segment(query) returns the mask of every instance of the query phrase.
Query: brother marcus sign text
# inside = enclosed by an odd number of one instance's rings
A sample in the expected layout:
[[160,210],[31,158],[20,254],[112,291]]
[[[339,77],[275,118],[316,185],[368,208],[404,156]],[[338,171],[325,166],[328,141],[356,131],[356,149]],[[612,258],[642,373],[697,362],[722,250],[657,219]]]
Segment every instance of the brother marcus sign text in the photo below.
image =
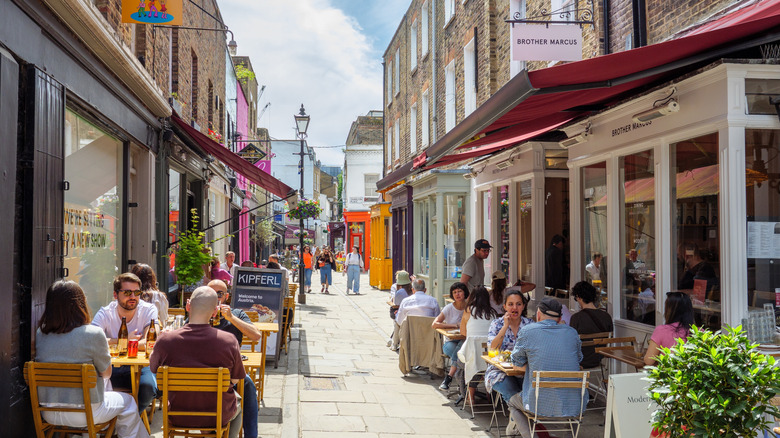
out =
[[582,59],[582,29],[577,24],[567,25],[514,24],[512,28],[512,58],[516,61],[576,61]]

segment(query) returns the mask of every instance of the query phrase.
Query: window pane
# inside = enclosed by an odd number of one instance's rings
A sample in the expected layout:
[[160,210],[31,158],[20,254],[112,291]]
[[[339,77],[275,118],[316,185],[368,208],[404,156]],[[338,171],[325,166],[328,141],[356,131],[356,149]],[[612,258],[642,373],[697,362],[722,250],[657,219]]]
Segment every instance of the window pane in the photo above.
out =
[[582,168],[583,205],[584,209],[583,214],[583,260],[584,271],[581,277],[588,280],[598,287],[601,286],[603,292],[607,291],[607,214],[608,210],[607,199],[607,187],[606,183],[607,175],[605,161]]
[[[492,223],[491,196],[491,190],[482,192],[482,226],[481,235],[476,238],[490,240],[491,238],[490,224]],[[492,274],[493,271],[492,266],[493,253],[491,256],[484,260],[484,272]]]
[[[524,281],[530,281],[532,270],[532,261],[531,257],[532,249],[532,203],[531,199],[532,191],[532,183],[529,179],[518,184],[518,198],[516,214],[518,219],[518,229],[519,237],[517,240],[518,256],[517,267],[518,277]],[[514,281],[509,282],[514,284]]]
[[500,268],[508,278],[510,262],[510,248],[509,217],[510,206],[509,197],[509,186],[505,185],[498,188],[499,208],[498,232],[497,233],[499,240],[494,246],[494,250],[498,253]]
[[65,178],[71,185],[64,195],[64,230],[68,246],[64,262],[69,274],[67,279],[78,282],[86,294],[89,307],[94,310],[109,303],[113,298],[112,280],[120,269],[122,250],[121,232],[122,228],[121,188],[119,182],[122,176],[122,143],[83,118],[70,111],[66,111],[65,130]]
[[460,278],[460,268],[468,255],[466,249],[465,196],[461,195],[446,195],[444,198],[444,237],[445,241],[444,252],[444,261],[446,278],[453,279]]
[[774,306],[776,293],[780,293],[780,245],[775,243],[766,246],[767,242],[777,242],[780,238],[780,197],[778,193],[780,178],[780,130],[746,130],[746,208],[748,224],[747,236],[748,298],[749,307],[762,308],[766,303]]
[[421,220],[420,225],[420,229],[421,233],[420,238],[420,263],[419,270],[422,275],[429,275],[429,253],[430,225],[430,220],[431,218],[429,209],[429,205],[427,201],[423,201],[417,204],[420,209],[420,216]]
[[672,265],[673,273],[672,278],[678,289],[690,294],[694,305],[695,324],[718,330],[721,325],[720,267],[719,262],[720,247],[718,218],[719,190],[718,135],[714,133],[681,142],[672,145],[671,159],[672,163],[672,217],[676,230],[673,234],[673,258],[677,261]]
[[620,222],[621,266],[621,313],[624,319],[636,321],[651,325],[655,325],[655,228],[654,223],[655,211],[654,207],[655,193],[654,160],[653,151],[647,151],[620,158],[620,192],[621,218]]

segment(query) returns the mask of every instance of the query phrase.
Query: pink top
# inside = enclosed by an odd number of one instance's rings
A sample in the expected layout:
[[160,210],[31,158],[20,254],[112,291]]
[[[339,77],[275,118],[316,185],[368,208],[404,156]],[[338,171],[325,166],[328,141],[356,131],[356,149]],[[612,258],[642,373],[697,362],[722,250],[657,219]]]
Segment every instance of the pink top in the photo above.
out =
[[229,282],[232,280],[232,275],[227,271],[223,269],[219,268],[215,269],[212,269],[212,279],[216,280],[220,280],[224,281]]
[[687,330],[681,330],[678,322],[672,324],[667,324],[656,327],[651,337],[651,340],[661,347],[670,348],[676,344],[677,337],[686,340],[689,334]]

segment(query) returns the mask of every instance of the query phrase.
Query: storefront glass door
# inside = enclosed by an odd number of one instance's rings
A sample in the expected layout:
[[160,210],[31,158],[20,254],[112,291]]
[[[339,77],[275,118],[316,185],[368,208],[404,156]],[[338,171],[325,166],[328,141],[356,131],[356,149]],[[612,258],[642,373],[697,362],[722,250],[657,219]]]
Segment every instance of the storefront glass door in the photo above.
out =
[[[518,226],[517,253],[518,253],[517,268],[518,278],[530,282],[533,270],[531,257],[533,245],[532,238],[532,184],[531,180],[518,182],[518,196],[516,214]],[[508,283],[514,283],[514,279]]]
[[582,167],[581,173],[583,192],[582,196],[583,202],[583,253],[582,265],[584,269],[582,276],[604,292],[607,290],[607,227],[608,208],[607,195],[607,180],[606,161]]
[[[510,214],[509,185],[498,186],[499,211],[497,223],[497,230],[498,242],[493,245],[497,254],[499,263],[499,269],[509,278],[510,256]],[[487,278],[489,272],[485,271]]]

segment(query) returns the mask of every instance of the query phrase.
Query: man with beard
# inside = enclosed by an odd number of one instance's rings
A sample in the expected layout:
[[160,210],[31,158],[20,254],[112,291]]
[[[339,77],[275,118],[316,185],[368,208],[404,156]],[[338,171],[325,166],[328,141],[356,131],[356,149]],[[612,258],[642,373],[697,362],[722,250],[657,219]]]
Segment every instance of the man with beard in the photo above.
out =
[[[137,339],[139,344],[139,351],[145,351],[146,334],[152,320],[158,321],[158,311],[154,305],[141,300],[141,280],[133,273],[124,273],[115,278],[113,285],[115,300],[100,309],[94,317],[91,324],[100,327],[104,332],[110,344],[116,343],[123,318],[125,318],[128,330],[129,339]],[[138,407],[140,412],[146,409],[152,402],[157,393],[157,386],[156,379],[147,366],[141,370],[140,382],[138,393]],[[130,366],[123,366],[118,368],[112,368],[111,383],[114,388],[132,388]]]

